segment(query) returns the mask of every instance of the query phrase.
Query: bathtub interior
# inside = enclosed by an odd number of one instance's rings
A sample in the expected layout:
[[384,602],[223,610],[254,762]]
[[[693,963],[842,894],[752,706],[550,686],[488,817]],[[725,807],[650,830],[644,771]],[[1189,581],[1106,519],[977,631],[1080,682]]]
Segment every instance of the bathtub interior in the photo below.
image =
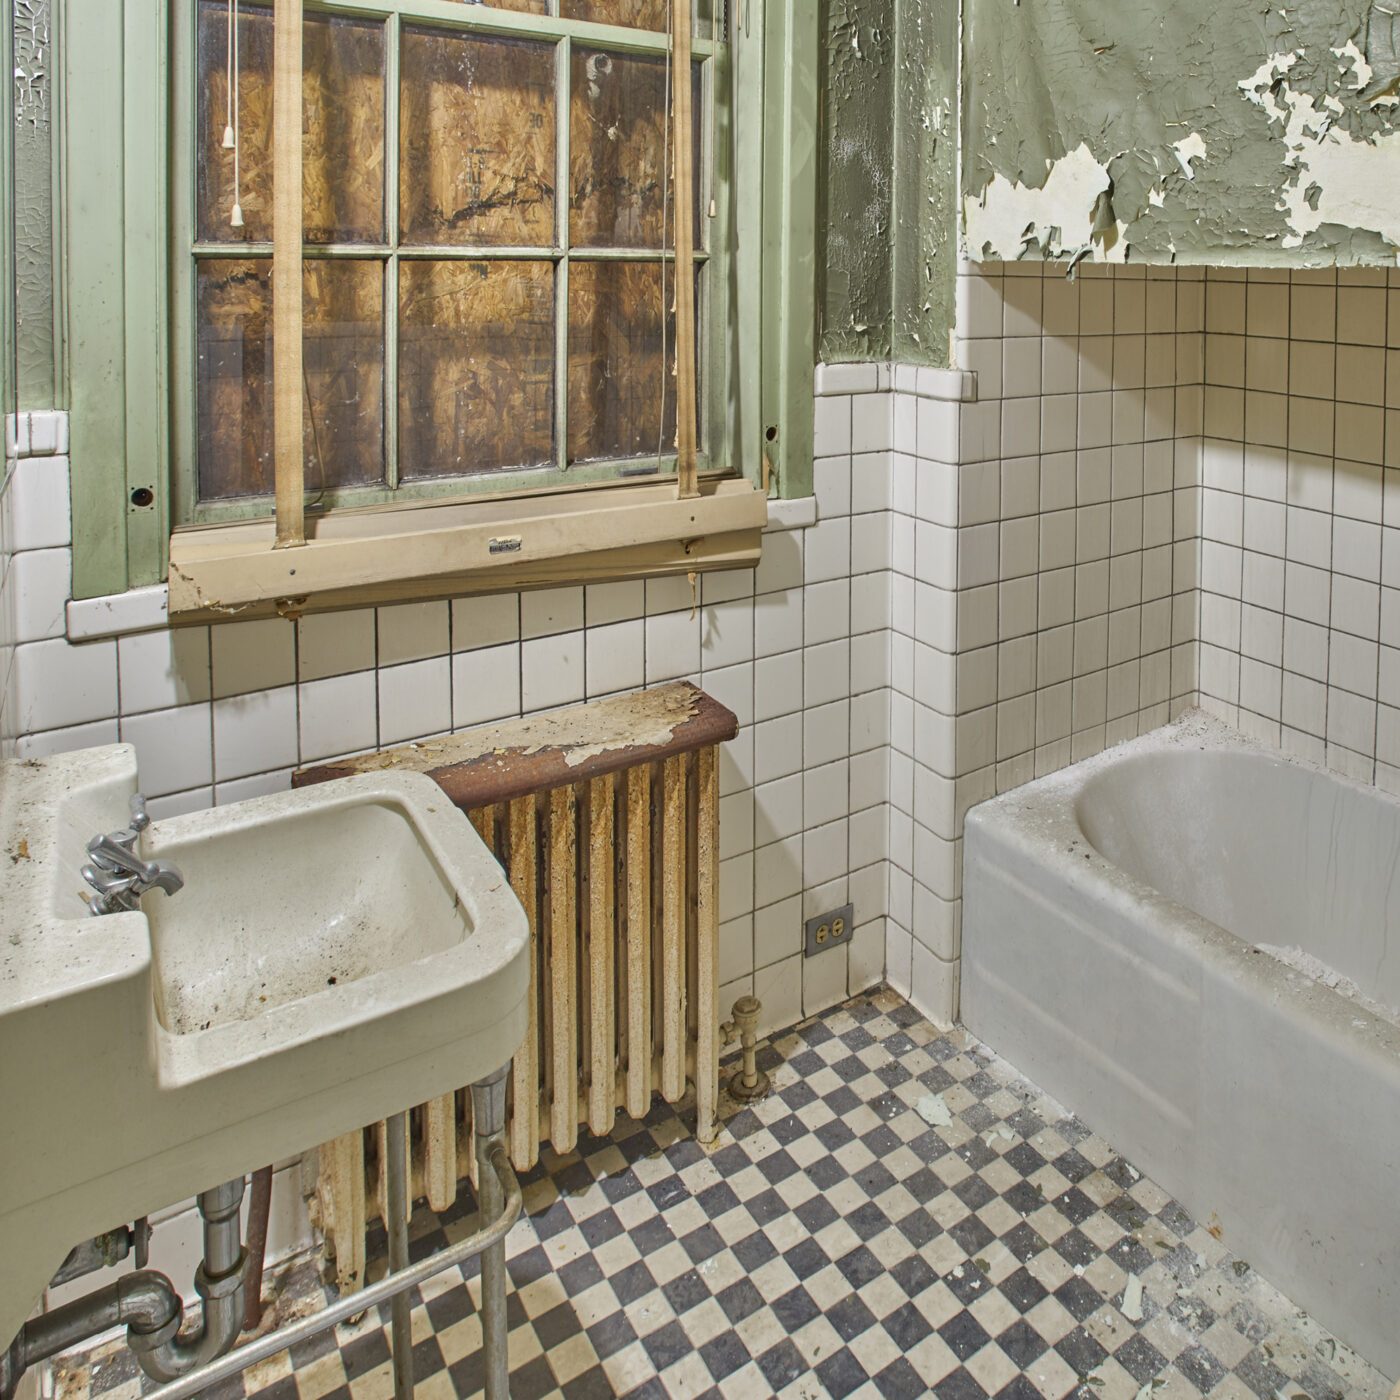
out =
[[1262,749],[1178,743],[1116,757],[1086,779],[1076,804],[1076,816],[1086,838],[1098,852],[1129,875],[1249,943],[1296,949],[1355,983],[1365,997],[1385,1008],[1400,1008],[1400,802]]

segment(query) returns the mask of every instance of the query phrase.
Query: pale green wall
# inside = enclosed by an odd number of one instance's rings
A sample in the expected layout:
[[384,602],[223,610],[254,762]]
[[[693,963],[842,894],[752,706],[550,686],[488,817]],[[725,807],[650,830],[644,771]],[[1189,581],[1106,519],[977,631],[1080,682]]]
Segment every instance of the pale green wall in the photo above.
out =
[[61,343],[55,324],[54,232],[52,185],[54,165],[54,63],[50,0],[25,0],[21,3],[6,3],[14,24],[14,55],[6,70],[14,73],[13,180],[13,234],[17,268],[13,291],[17,304],[18,332],[16,345],[18,396],[26,408],[61,407],[62,379],[57,353]]
[[819,358],[825,361],[894,359],[927,364],[948,364],[955,264],[958,0],[827,0],[822,12],[822,136],[818,234],[818,284]]
[[1393,5],[1357,0],[1309,0],[1283,7],[1269,0],[1033,0],[965,0],[965,123],[967,134],[962,180],[973,256],[1075,256],[1083,253],[1142,261],[1279,265],[1393,263],[1400,236],[1400,110],[1394,99],[1400,71],[1400,20]]

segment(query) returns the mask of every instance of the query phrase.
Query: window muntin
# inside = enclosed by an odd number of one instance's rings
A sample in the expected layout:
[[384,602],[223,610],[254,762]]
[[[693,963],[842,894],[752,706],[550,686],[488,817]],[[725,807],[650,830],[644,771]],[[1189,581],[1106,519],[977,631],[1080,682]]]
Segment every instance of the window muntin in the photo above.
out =
[[[665,26],[660,0],[562,0],[564,15],[534,17],[536,6],[450,6],[422,0],[395,9],[307,11],[305,48],[306,485],[330,504],[374,504],[411,497],[582,483],[658,470],[674,471],[674,257],[660,245],[665,152],[665,33],[571,23],[572,14]],[[197,111],[187,285],[177,278],[176,343],[182,314],[193,328],[194,371],[183,440],[196,467],[177,480],[178,519],[213,520],[269,513],[271,492],[270,297],[270,10],[243,5],[239,31],[241,124],[239,197],[245,226],[232,229],[231,153],[223,150],[227,17],[224,0],[196,0]],[[692,48],[697,185],[693,207],[701,465],[723,465],[722,338],[713,322],[727,303],[716,223],[699,215],[710,202],[709,111],[716,87],[717,48],[702,36]],[[668,199],[666,245],[672,243],[675,212]]]

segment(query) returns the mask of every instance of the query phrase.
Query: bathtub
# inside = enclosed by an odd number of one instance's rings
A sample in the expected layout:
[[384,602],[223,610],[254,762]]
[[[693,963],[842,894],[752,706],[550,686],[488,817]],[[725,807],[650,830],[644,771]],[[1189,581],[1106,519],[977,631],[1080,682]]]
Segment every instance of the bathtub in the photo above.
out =
[[[982,804],[966,816],[961,1017],[972,1032],[1085,1121],[1206,1224],[1217,1219],[1224,1243],[1388,1376],[1400,1374],[1400,1021],[1400,1004],[1400,802],[1257,744],[1195,711],[1172,725]],[[1351,996],[1258,949],[1260,943],[1301,950],[1356,985]]]

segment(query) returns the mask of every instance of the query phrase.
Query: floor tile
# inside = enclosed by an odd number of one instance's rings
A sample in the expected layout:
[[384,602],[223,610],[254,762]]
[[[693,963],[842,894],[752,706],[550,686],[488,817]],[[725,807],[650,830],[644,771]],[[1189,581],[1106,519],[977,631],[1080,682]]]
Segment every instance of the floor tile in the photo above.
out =
[[[527,1212],[507,1237],[512,1400],[797,1400],[935,1396],[940,1400],[1276,1400],[1387,1400],[1388,1383],[1217,1243],[1170,1196],[963,1030],[941,1033],[884,988],[810,1019],[760,1048],[775,1092],[752,1107],[729,1106],[719,1140],[707,1151],[692,1138],[693,1105],[657,1105],[642,1123],[621,1116],[607,1139],[584,1134],[572,1155],[551,1154],[522,1179]],[[386,1307],[222,1386],[214,1400],[389,1400],[392,1381]],[[474,1261],[411,1295],[417,1400],[468,1400],[481,1394],[479,1267]],[[136,1400],[150,1388],[121,1342],[64,1358],[56,1400]],[[274,1277],[279,1317],[302,1315],[326,1298],[312,1259],[282,1267]],[[420,1259],[469,1229],[470,1191],[441,1219],[419,1206],[411,1228],[411,1255]],[[1142,1319],[1129,1321],[1119,1308],[1130,1276],[1143,1283]],[[941,1097],[953,1121],[933,1127],[918,1111],[922,1098]]]

